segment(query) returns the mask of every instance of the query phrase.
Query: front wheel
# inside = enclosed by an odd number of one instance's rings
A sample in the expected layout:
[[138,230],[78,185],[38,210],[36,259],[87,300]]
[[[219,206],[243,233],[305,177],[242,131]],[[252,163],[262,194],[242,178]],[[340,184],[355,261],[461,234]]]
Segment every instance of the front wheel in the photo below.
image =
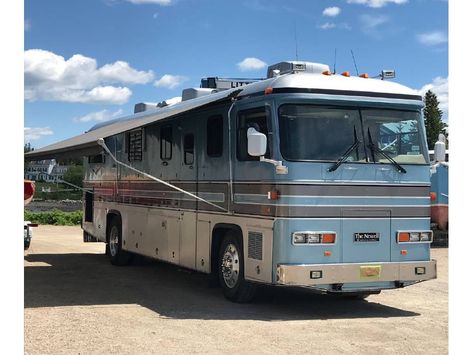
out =
[[234,302],[241,303],[249,302],[255,296],[256,286],[246,281],[244,275],[244,257],[241,239],[236,232],[230,231],[225,236],[220,247],[218,269],[219,282],[223,290],[224,296],[228,299]]
[[122,249],[122,239],[121,222],[119,218],[113,218],[110,223],[108,231],[107,240],[107,245],[106,249],[108,253],[110,260],[112,264],[120,266],[127,265],[130,261],[130,254]]

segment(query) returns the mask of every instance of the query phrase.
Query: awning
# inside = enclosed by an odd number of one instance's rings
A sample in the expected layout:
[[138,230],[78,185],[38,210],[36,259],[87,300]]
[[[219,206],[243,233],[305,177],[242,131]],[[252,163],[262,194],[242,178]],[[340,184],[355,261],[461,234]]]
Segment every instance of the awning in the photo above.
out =
[[170,106],[140,113],[125,117],[116,122],[98,128],[48,146],[26,153],[24,158],[29,161],[35,161],[49,159],[55,159],[59,160],[79,157],[83,156],[99,154],[102,150],[96,141],[100,138],[105,138],[137,128],[148,125],[152,123],[178,114],[187,111],[213,103],[226,101],[233,97],[237,96],[241,89],[236,89],[226,90],[175,104]]

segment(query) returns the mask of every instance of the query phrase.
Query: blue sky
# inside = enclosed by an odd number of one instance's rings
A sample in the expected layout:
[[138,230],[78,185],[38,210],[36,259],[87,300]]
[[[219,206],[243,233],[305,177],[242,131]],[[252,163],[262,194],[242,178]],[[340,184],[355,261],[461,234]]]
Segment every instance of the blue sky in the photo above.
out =
[[337,52],[337,71],[355,71],[350,50],[354,51],[359,71],[374,76],[384,68],[395,68],[397,76],[395,80],[422,93],[431,88],[438,96],[447,120],[448,112],[448,2],[443,0],[302,0],[296,2],[279,0],[87,0],[75,1],[53,0],[25,0],[25,140],[37,148],[82,133],[98,122],[132,113],[136,102],[157,102],[180,95],[183,88],[199,86],[201,77],[213,76],[230,77],[265,77],[267,64],[296,59],[296,36],[298,59],[333,65],[335,48]]

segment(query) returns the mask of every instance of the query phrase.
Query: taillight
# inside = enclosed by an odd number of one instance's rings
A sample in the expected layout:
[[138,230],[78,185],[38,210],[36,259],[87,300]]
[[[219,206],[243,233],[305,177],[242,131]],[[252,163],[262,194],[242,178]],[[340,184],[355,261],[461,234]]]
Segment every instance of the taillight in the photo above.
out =
[[400,232],[397,232],[397,242],[400,243],[431,243],[433,240],[433,232],[431,231],[413,231],[409,232],[404,231]]

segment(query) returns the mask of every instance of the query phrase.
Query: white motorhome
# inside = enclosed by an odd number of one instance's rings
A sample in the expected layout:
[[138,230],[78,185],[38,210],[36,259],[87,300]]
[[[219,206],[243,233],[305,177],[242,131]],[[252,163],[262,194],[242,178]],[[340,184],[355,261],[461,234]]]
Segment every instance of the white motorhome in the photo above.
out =
[[183,90],[183,101],[169,105],[138,104],[134,115],[99,125],[83,134],[26,154],[32,160],[83,155],[86,163],[83,228],[85,241],[98,240],[107,244],[107,253],[114,265],[126,265],[133,254],[139,254],[209,274],[218,279],[226,297],[241,303],[251,299],[258,284],[284,285],[310,287],[323,292],[364,296],[387,289],[399,288],[436,277],[436,261],[429,258],[432,235],[430,230],[429,159],[422,117],[422,99],[413,89],[385,80],[331,74],[327,65],[304,62],[282,62],[268,68],[268,77],[262,80],[227,80],[208,78],[202,81],[202,87]]

